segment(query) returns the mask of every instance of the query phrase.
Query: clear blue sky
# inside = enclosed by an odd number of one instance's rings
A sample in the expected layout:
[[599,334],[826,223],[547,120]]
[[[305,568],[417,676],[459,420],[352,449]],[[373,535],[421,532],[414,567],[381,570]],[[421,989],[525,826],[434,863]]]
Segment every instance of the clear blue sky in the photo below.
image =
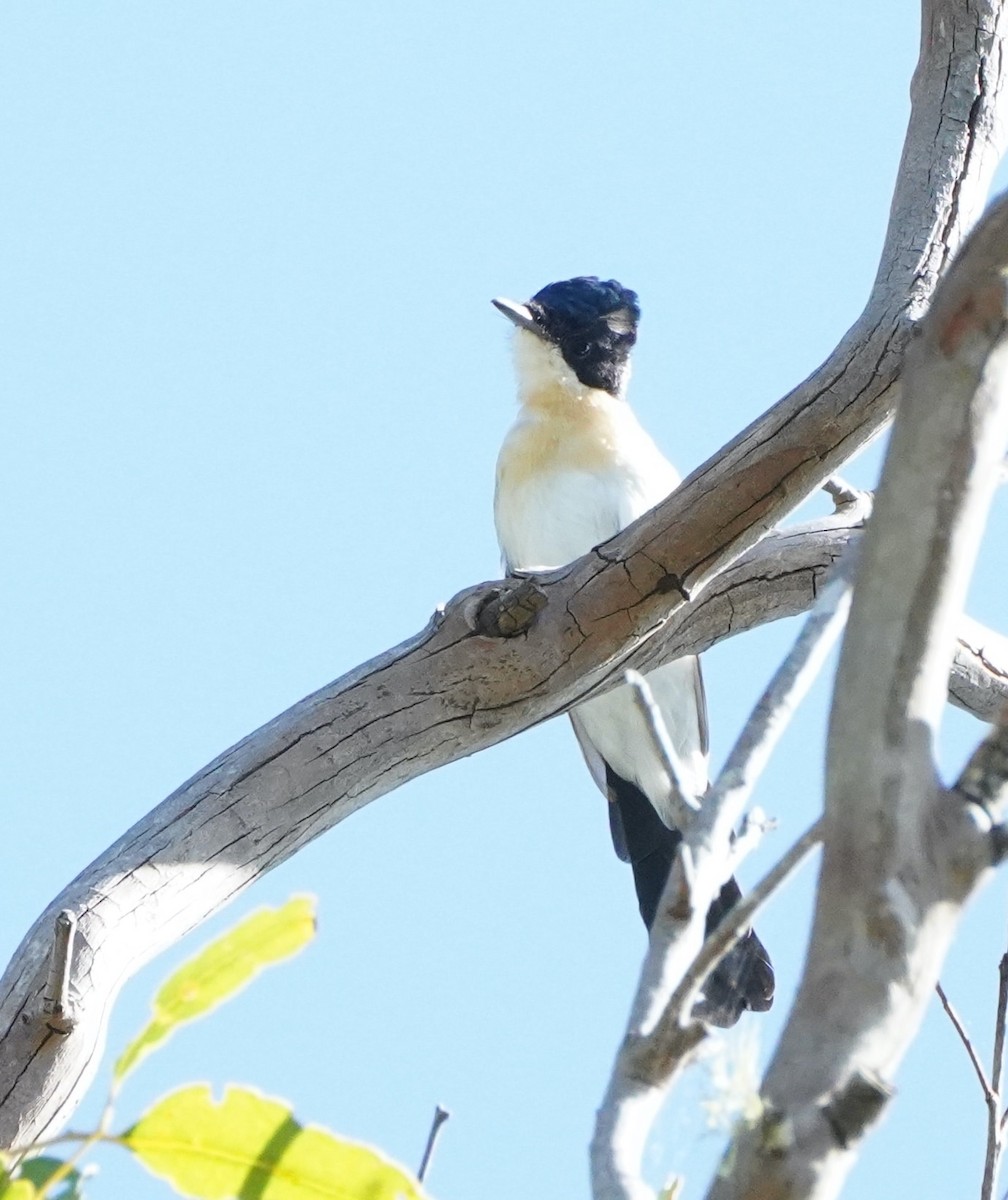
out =
[[[499,570],[491,516],[493,461],[514,407],[506,324],[488,303],[576,273],[613,275],[639,292],[644,314],[631,397],[645,425],[687,472],[816,366],[860,310],[874,274],[903,133],[919,33],[916,3],[748,4],[463,4],[217,3],[42,5],[16,0],[0,11],[0,391],[3,401],[0,627],[3,638],[3,883],[0,951],[6,959],[38,912],[70,877],[205,761],[303,695],[420,628],[438,602]],[[313,947],[154,1058],[125,1091],[123,1124],[161,1091],[193,1079],[246,1082],[293,1101],[301,1118],[374,1143],[415,1168],[436,1101],[452,1110],[429,1184],[439,1200],[585,1196],[587,1141],[644,945],[629,876],[611,853],[604,811],[563,720],[402,788],[315,843],[127,986],[111,1025],[118,1044],[141,1023],[157,980],[209,935],[254,906],[306,890],[319,896],[321,930]],[[983,1107],[968,1062],[935,1012],[900,1075],[900,1097],[849,1184],[848,1196],[972,1194],[981,1171]],[[758,876],[818,811],[825,680],[779,751],[757,799],[781,824],[746,873]],[[721,646],[706,658],[715,756],[722,757],[792,631],[782,626]],[[1003,878],[971,909],[945,979],[985,1046],[1006,922]],[[697,1107],[707,1085],[700,1070],[672,1101],[647,1152],[652,1183],[683,1169],[697,1197],[720,1145]],[[814,871],[807,867],[759,923],[779,971],[779,1000],[770,1017],[750,1020],[766,1056],[785,1018],[803,955]],[[1004,498],[970,607],[976,617],[1003,626]],[[162,1187],[110,1152],[92,1194],[162,1197]],[[943,750],[953,771],[983,730],[955,715]],[[870,452],[848,474],[867,485],[879,466]]]

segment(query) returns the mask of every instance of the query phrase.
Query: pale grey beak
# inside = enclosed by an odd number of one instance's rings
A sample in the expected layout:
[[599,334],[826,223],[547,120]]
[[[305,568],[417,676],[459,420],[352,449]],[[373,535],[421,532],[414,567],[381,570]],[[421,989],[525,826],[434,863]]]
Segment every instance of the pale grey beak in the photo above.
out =
[[492,304],[513,323],[517,326],[542,336],[541,331],[537,325],[530,309],[524,304],[514,302],[505,298],[496,298],[492,300]]

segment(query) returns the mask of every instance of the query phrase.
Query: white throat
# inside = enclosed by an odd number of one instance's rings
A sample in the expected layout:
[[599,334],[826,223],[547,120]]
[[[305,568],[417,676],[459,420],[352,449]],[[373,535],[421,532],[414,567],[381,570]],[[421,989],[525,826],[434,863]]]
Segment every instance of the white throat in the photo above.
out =
[[[581,402],[604,398],[611,401],[612,397],[609,393],[588,387],[580,381],[557,347],[528,330],[516,328],[513,340],[513,351],[519,398],[523,404],[540,396],[561,394],[572,401]],[[621,376],[618,398],[624,399],[630,375],[630,365],[627,361]]]

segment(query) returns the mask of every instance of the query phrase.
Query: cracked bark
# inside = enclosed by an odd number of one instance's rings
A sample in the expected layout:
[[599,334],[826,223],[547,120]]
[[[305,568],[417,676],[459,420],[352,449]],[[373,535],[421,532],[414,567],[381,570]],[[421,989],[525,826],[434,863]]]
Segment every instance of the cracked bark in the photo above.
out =
[[[894,405],[902,352],[949,255],[954,252],[982,206],[1003,142],[997,115],[1002,86],[1002,3],[927,0],[911,117],[879,271],[865,311],[823,366],[698,470],[658,509],[602,549],[535,583],[473,588],[458,597],[423,632],[305,699],[225,752],[178,789],[68,885],[30,930],[0,982],[0,1145],[24,1142],[64,1122],[97,1068],[109,1008],[125,979],[267,870],[371,800],[418,775],[505,738],[569,705],[615,672],[691,647],[685,596],[714,623],[717,579],[886,421]],[[56,914],[69,908],[78,922],[69,989],[72,1025],[67,1035],[53,1035],[43,1019],[43,1001]],[[765,612],[799,603],[786,575],[782,603],[767,594]],[[723,606],[738,624],[746,607],[741,591]],[[674,632],[680,644],[659,646],[666,631]],[[406,707],[398,697],[419,697]]]

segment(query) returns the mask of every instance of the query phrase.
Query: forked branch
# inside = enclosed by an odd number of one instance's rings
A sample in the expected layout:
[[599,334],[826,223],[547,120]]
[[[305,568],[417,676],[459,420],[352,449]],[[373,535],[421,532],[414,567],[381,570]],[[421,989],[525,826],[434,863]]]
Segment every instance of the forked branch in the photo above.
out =
[[[183,785],[68,885],[30,930],[0,982],[0,1145],[27,1142],[66,1121],[97,1068],[107,1014],[123,981],[263,873],[377,796],[426,771],[493,744],[566,707],[629,666],[645,667],[660,654],[663,631],[694,600],[884,424],[893,408],[901,353],[942,269],[980,210],[1003,143],[996,113],[1005,76],[1000,1],[928,0],[909,131],[878,276],[865,312],[821,368],[692,475],[675,494],[630,530],[546,580],[472,589],[454,600],[423,633],[308,697],[223,754]],[[54,1032],[45,1009],[54,921],[64,908],[78,921],[67,988],[75,1003],[72,1032]]]
[[[737,1138],[731,1158],[709,1193],[718,1200],[748,1196],[755,1179],[765,1200],[836,1196],[869,1124],[887,1103],[895,1070],[918,1027],[967,897],[1005,853],[1008,757],[998,728],[973,757],[967,780],[948,790],[940,785],[932,750],[943,711],[952,640],[1008,439],[1008,196],[993,205],[943,280],[906,360],[902,398],[872,519],[863,541],[850,621],[838,672],[830,726],[823,858],[810,949],[795,1005],[764,1082],[762,1118]],[[838,1135],[834,1111],[856,1081],[864,1094],[874,1088],[875,1103],[861,1109],[869,1117]]]

